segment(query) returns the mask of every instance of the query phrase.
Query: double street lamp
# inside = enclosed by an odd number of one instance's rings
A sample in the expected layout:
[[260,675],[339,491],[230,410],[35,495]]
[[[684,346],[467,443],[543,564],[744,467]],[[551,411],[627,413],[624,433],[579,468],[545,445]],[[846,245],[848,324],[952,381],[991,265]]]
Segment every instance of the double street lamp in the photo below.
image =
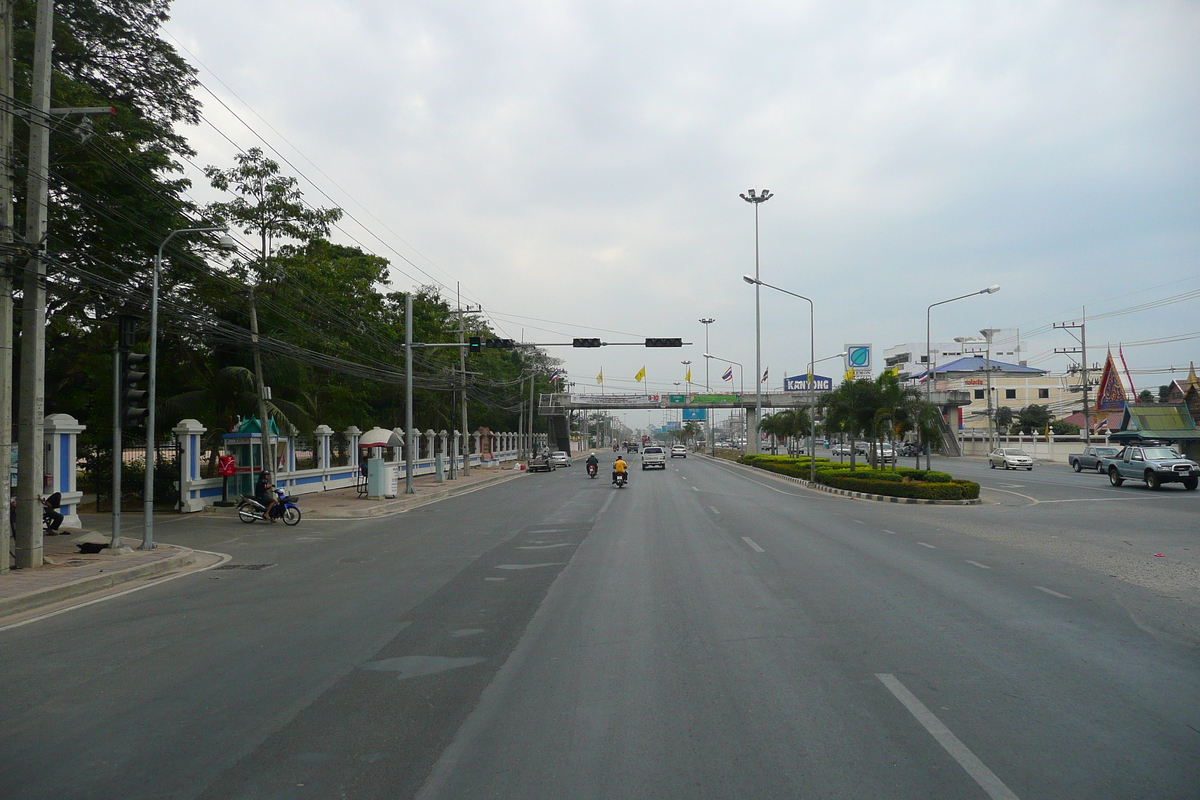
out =
[[[706,373],[708,361],[712,359],[738,366],[741,379],[741,393],[744,397],[744,368],[741,363],[728,359],[718,357],[707,352],[706,351],[703,355],[706,360]],[[713,420],[709,419],[710,433],[713,431]]]
[[[930,304],[927,309],[927,332],[926,361],[926,373],[927,405],[931,404],[931,396],[932,384],[935,374],[931,357],[931,342],[930,327],[931,311],[933,307],[982,294],[995,294],[1001,287],[997,284],[971,293]],[[926,441],[926,470],[931,469],[930,443]]]
[[[809,374],[811,383],[812,366],[815,355],[815,306],[810,298],[764,282],[755,277],[744,275],[743,279],[746,283],[756,286],[756,318],[757,316],[757,297],[758,287],[763,286],[806,301],[810,306],[810,351]],[[756,425],[761,417],[761,377],[759,383],[759,393],[756,400]],[[808,390],[812,393],[812,386],[810,385]]]

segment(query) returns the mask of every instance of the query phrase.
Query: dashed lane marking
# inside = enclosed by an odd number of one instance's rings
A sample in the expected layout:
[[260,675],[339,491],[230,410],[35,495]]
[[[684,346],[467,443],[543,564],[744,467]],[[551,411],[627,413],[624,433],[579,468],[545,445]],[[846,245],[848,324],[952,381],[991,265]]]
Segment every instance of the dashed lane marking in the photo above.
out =
[[882,529],[882,532],[894,535],[896,535],[897,534],[893,531],[885,529]]
[[1047,588],[1042,586],[1034,586],[1034,588],[1050,595],[1063,599],[1071,599],[1071,597],[1066,595]]
[[922,542],[915,542],[919,545],[932,549],[937,549],[937,547],[933,545]]
[[1020,800],[1017,796],[960,740],[917,698],[892,674],[876,674],[876,676],[932,736],[976,782],[992,800]]
[[721,513],[719,510],[712,506],[709,506],[710,510],[716,515],[720,515]]
[[760,553],[764,553],[766,551],[758,545],[752,540],[748,537],[743,536],[742,539],[756,552]]
[[966,563],[971,564],[979,568],[987,570],[993,569],[991,567],[976,561],[970,560],[966,560]]

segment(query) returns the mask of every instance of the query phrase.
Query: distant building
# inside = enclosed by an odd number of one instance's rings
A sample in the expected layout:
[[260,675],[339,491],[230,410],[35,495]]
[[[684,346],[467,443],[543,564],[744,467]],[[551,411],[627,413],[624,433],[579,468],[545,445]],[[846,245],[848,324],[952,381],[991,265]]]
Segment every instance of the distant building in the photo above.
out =
[[[926,355],[926,341],[899,344],[883,350],[884,369],[896,368],[901,379],[910,379],[923,374],[927,370]],[[1021,364],[1025,345],[1020,341],[1018,329],[997,329],[993,334],[993,339],[991,356],[995,359]],[[984,354],[984,342],[930,342],[930,358],[935,366],[969,355]]]
[[[1075,396],[1068,390],[1066,376],[1052,376],[1045,370],[977,356],[966,356],[934,368],[934,389],[968,391],[972,399],[971,404],[959,410],[959,427],[965,430],[985,431],[988,427],[987,411],[988,407],[987,390],[990,365],[993,412],[1006,406],[1015,414],[1029,405],[1046,405],[1057,418],[1069,412]],[[923,373],[916,378],[923,381]]]

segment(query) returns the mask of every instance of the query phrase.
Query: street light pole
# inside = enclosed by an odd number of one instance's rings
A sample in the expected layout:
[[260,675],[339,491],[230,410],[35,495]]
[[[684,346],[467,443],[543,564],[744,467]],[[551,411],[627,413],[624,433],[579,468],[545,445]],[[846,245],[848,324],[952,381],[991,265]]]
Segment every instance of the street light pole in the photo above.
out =
[[[153,538],[154,470],[156,461],[155,443],[156,405],[158,298],[163,249],[179,233],[202,233],[217,232],[228,233],[225,226],[212,226],[179,229],[171,231],[157,249],[153,266],[150,317],[146,431],[146,445],[143,516],[144,523],[143,540],[138,549],[147,550],[156,548]],[[237,244],[229,235],[221,236],[219,247],[224,250],[236,250]]]
[[[780,292],[807,301],[810,306],[810,356],[808,374],[808,389],[810,397],[810,407],[813,394],[812,378],[815,354],[815,305],[810,298],[770,284],[763,282],[756,277],[752,278],[744,274],[743,281],[755,285],[757,290],[759,286],[765,286]],[[810,462],[816,464],[812,460],[815,447],[815,437],[812,432],[812,421],[810,412]],[[810,471],[815,481],[815,465]]]
[[[728,359],[721,358],[705,352],[704,356],[707,366],[707,360],[712,359],[738,366],[741,382],[741,396],[744,397],[744,368],[741,363]],[[748,430],[743,432],[747,434],[747,442],[749,442]],[[732,416],[731,418],[731,428],[732,426]],[[711,427],[711,419],[710,424]]]
[[810,418],[809,420],[810,434],[809,438],[810,482],[815,483],[815,388],[813,384],[815,364],[823,361],[845,357],[846,351],[809,362],[807,375],[808,385]]
[[[759,206],[774,195],[766,188],[760,194],[756,194],[756,189],[749,189],[747,192],[739,195],[745,201],[753,204],[755,211],[755,318],[756,326],[756,398],[755,411],[756,427],[761,417],[761,375],[762,371],[761,358],[761,326],[760,309],[759,272]],[[754,445],[750,452],[755,454],[759,453],[757,427],[754,440]]]
[[[931,393],[932,383],[935,374],[930,356],[931,344],[931,329],[930,324],[932,307],[983,294],[992,294],[1000,290],[1000,286],[996,284],[980,290],[960,296],[931,304],[927,308],[927,336],[926,359],[926,371],[927,405],[931,405]],[[930,443],[926,442],[926,470],[931,469],[931,462]]]
[[[715,433],[713,427],[712,412],[713,410],[710,404],[707,409],[706,414],[707,429],[708,433],[707,439],[708,451],[711,456],[714,447],[715,439],[714,440]],[[709,351],[709,326],[716,320],[713,318],[702,318],[698,321],[705,326],[705,352]],[[709,374],[709,362],[707,358],[705,361],[705,390],[707,394],[711,394],[711,388]]]

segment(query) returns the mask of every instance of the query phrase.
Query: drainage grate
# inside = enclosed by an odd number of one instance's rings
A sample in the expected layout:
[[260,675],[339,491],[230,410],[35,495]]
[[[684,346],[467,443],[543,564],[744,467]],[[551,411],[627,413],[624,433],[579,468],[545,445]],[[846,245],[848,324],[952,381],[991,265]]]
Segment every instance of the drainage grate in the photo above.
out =
[[225,564],[212,568],[215,570],[233,570],[237,569],[255,571],[266,569],[275,566],[275,564]]

